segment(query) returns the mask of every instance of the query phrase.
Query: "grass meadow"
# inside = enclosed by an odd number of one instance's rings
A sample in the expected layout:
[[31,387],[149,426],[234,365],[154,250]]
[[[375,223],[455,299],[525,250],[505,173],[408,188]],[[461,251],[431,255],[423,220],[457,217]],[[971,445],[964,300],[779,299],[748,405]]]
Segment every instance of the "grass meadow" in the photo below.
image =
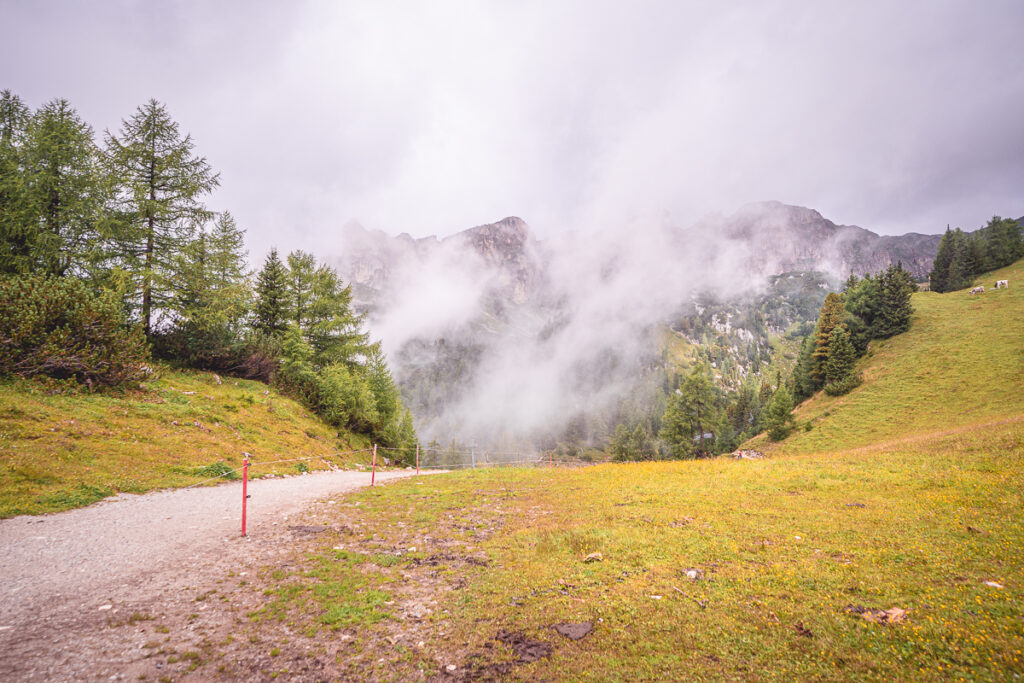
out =
[[[914,295],[914,324],[907,334],[876,344],[860,365],[865,383],[846,397],[817,396],[798,409],[799,430],[778,445],[755,439],[752,446],[769,452],[763,460],[720,458],[702,461],[599,465],[585,469],[479,470],[405,481],[357,493],[342,516],[359,531],[344,542],[367,559],[385,551],[395,558],[390,568],[338,561],[329,582],[371,573],[390,587],[390,611],[384,618],[350,623],[365,643],[388,637],[395,646],[367,653],[376,680],[430,678],[440,662],[451,662],[450,675],[528,680],[878,680],[1016,680],[1024,671],[1024,298],[1024,264],[1018,263],[982,280],[1009,279],[1012,288],[970,298],[966,292]],[[274,607],[292,623],[324,627],[331,606],[310,601],[289,603],[279,588],[315,595],[319,560],[309,558],[307,571],[291,571],[275,591]],[[426,622],[403,623],[403,600],[415,600],[417,582],[441,597],[437,608]],[[552,629],[556,624],[590,622],[594,630],[581,640],[569,640]],[[524,639],[549,646],[549,654],[527,662],[514,644]],[[427,551],[445,559],[432,574],[417,573]],[[447,577],[444,591],[425,584]],[[487,557],[487,562],[460,562],[460,558]],[[447,551],[436,554],[442,533]],[[334,537],[313,558],[327,554]]]
[[[243,452],[252,453],[255,462],[318,456],[337,465],[366,460],[365,456],[337,456],[339,452],[365,448],[367,444],[354,438],[343,438],[294,401],[281,396],[261,382],[225,378],[219,385],[212,373],[163,370],[136,391],[89,393],[63,385],[15,379],[0,382],[0,517],[56,511],[86,505],[118,492],[139,493],[154,489],[190,485],[242,464]],[[251,469],[253,476],[297,471],[295,463]],[[325,462],[315,458],[306,463],[311,470],[325,468]]]

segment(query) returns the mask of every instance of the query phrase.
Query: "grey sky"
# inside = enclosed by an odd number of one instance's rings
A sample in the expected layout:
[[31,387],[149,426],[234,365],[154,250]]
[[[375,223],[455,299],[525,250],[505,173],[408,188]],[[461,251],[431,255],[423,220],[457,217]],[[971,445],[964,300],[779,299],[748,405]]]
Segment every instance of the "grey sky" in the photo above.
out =
[[331,250],[333,230],[351,219],[389,232],[448,233],[510,215],[521,215],[541,235],[567,229],[609,230],[646,217],[688,224],[708,211],[731,212],[746,202],[770,199],[810,206],[834,220],[888,233],[938,232],[948,223],[974,229],[995,213],[1020,216],[1024,208],[1024,54],[1019,48],[1023,2],[554,2],[205,2],[19,2],[1,1],[0,87],[15,90],[34,108],[53,97],[67,97],[102,134],[151,96],[163,101],[223,178],[211,208],[231,210],[247,230],[256,261],[269,245]]

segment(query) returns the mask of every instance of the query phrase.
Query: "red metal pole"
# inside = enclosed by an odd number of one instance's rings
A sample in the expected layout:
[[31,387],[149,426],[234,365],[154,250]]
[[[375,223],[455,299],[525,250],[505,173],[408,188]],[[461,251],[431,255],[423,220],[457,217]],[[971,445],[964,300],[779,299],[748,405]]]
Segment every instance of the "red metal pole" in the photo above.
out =
[[549,466],[552,466],[553,468],[553,451],[549,452]]
[[420,449],[418,444],[417,443],[416,452],[416,472],[418,476],[420,472],[420,465],[419,461]]
[[248,455],[245,455],[243,463],[243,495],[242,510],[241,533],[242,538],[246,536],[246,519],[247,497],[247,485],[249,462]]
[[372,469],[371,478],[371,486],[373,486],[375,481],[375,474],[377,454],[377,444],[374,444],[373,453]]

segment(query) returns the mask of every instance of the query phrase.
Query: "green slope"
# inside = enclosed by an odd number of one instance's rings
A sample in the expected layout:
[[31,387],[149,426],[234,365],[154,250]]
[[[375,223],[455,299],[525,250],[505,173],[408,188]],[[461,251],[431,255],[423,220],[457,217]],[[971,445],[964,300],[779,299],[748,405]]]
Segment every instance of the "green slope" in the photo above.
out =
[[[892,339],[873,342],[857,369],[863,373],[864,383],[848,395],[833,398],[821,392],[794,411],[800,428],[781,444],[769,444],[763,435],[744,446],[781,453],[821,452],[859,447],[895,439],[983,428],[988,423],[1021,419],[1024,414],[1024,260],[1010,266],[979,278],[975,284],[987,287],[984,294],[971,296],[967,290],[942,294],[921,291],[912,297],[915,312],[910,330]],[[997,279],[1008,279],[1011,287],[994,291],[992,287]]]
[[0,383],[0,517],[48,512],[82,506],[118,492],[139,493],[156,488],[186,486],[202,481],[226,466],[240,468],[244,451],[251,453],[257,465],[252,470],[253,476],[297,471],[297,463],[261,465],[275,460],[314,457],[305,464],[310,470],[365,461],[365,454],[348,455],[344,452],[368,447],[363,437],[338,434],[293,400],[283,397],[261,382],[225,378],[220,384],[212,373],[159,370],[159,376],[145,383],[141,390],[124,393],[59,393],[51,386],[24,380],[7,380]]

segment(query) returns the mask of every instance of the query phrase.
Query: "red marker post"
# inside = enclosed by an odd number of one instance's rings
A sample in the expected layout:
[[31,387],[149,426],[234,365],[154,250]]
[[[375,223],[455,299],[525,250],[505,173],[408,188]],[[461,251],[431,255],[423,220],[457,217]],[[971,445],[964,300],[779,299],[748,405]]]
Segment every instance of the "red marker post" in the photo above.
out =
[[246,537],[246,519],[247,497],[247,485],[249,462],[248,454],[246,454],[243,463],[243,487],[242,491],[243,495],[242,509],[241,532],[242,537]]
[[419,445],[417,443],[416,452],[416,472],[418,476],[420,473],[420,465],[419,461],[420,451]]
[[373,486],[375,481],[375,474],[377,454],[377,444],[374,444],[373,453],[372,469],[371,478],[371,486]]

